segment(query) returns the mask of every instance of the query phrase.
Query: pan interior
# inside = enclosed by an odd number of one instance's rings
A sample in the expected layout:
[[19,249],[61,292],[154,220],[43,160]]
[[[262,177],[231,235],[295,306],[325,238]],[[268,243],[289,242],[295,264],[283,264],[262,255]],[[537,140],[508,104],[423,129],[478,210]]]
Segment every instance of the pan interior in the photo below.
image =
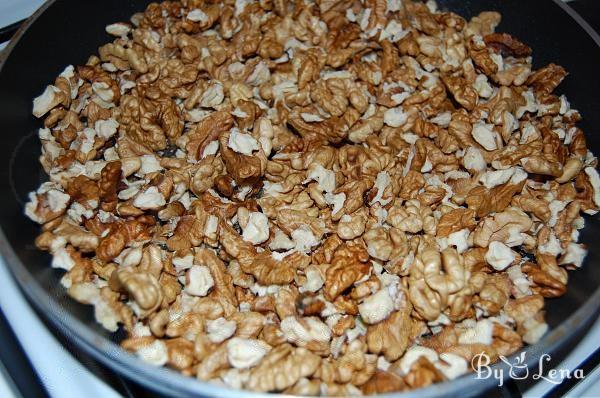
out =
[[[84,64],[89,55],[96,53],[98,47],[113,39],[103,31],[106,24],[127,19],[134,13],[142,10],[151,1],[143,0],[104,0],[101,5],[95,2],[61,1],[53,3],[22,36],[5,63],[0,76],[0,119],[2,123],[2,144],[0,148],[1,169],[0,224],[10,245],[31,276],[25,283],[40,285],[48,295],[48,299],[57,301],[62,307],[100,335],[116,340],[121,336],[111,334],[95,323],[91,307],[81,305],[68,297],[59,282],[62,271],[49,268],[50,256],[36,249],[33,242],[40,229],[23,215],[23,208],[28,192],[36,189],[47,178],[38,161],[40,148],[37,132],[42,123],[31,115],[32,100],[69,64]],[[600,51],[594,41],[555,3],[548,0],[542,8],[538,2],[526,2],[515,0],[439,0],[440,8],[454,11],[467,18],[484,10],[496,10],[502,12],[503,20],[497,31],[509,32],[533,47],[534,65],[538,67],[553,62],[564,66],[570,73],[557,91],[566,94],[573,107],[581,112],[583,119],[579,126],[587,133],[588,146],[593,153],[600,154],[600,136],[595,132],[600,126],[600,82],[593,60],[599,57]],[[600,251],[595,240],[600,234],[600,223],[597,218],[587,217],[580,241],[587,244],[590,250],[585,265],[580,269],[569,274],[568,293],[559,299],[547,300],[547,320],[551,327],[557,326],[589,299],[600,283],[600,273],[595,270]]]

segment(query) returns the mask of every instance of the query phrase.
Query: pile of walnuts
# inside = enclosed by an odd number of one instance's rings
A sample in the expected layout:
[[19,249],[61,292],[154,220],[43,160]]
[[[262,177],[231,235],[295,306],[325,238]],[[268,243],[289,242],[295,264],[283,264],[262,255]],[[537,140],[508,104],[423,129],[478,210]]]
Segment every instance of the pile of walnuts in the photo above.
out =
[[493,360],[535,343],[549,330],[544,318],[544,299],[565,294],[569,269],[581,267],[587,249],[576,241],[586,215],[600,210],[600,180],[582,131],[575,125],[581,117],[555,89],[568,73],[554,63],[532,71],[530,47],[506,33],[493,33],[501,15],[486,11],[468,21],[453,13],[436,10],[436,4],[396,0],[258,0],[183,0],[150,5],[127,23],[114,23],[105,28],[116,40],[105,45],[82,66],[69,66],[34,100],[33,115],[43,118],[41,163],[51,179],[31,194],[24,212],[43,227],[35,244],[53,255],[52,266],[66,270],[61,282],[74,299],[94,306],[96,319],[111,332],[122,326],[130,336],[120,344],[145,361],[232,388],[306,395],[354,395],[409,390],[469,373],[471,357],[483,351]]

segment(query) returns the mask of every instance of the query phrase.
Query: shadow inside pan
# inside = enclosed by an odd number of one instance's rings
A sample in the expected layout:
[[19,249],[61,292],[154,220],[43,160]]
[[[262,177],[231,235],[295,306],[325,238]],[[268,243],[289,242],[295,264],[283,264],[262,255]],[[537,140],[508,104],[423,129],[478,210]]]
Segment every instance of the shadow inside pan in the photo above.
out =
[[50,268],[50,255],[40,251],[34,246],[34,240],[40,229],[23,216],[23,207],[29,192],[48,179],[38,160],[41,152],[37,131],[43,125],[31,115],[32,99],[42,92],[68,64],[84,65],[90,55],[97,53],[97,48],[113,39],[103,30],[108,23],[129,19],[135,12],[142,11],[150,1],[114,1],[94,2],[60,1],[50,6],[36,22],[28,29],[10,55],[0,75],[0,119],[2,123],[2,144],[0,148],[0,161],[4,163],[0,168],[0,183],[2,187],[0,223],[12,248],[34,278],[27,283],[39,283],[49,295],[67,310],[99,333],[110,338],[115,337],[96,324],[91,307],[76,302],[68,297],[59,281],[64,271]]
[[[31,115],[31,101],[69,64],[84,64],[89,55],[97,52],[97,47],[112,39],[104,31],[105,24],[127,19],[135,12],[142,10],[149,1],[106,0],[101,3],[94,2],[62,1],[54,3],[25,33],[8,58],[0,75],[0,118],[2,129],[2,144],[0,148],[0,189],[0,224],[10,245],[32,277],[24,283],[38,284],[65,309],[98,333],[109,338],[116,338],[95,323],[92,309],[69,299],[59,282],[63,272],[49,268],[50,256],[36,249],[33,243],[40,229],[23,215],[23,206],[28,194],[47,179],[38,161],[40,148],[37,132],[42,123]],[[596,132],[600,127],[600,80],[597,76],[597,64],[589,61],[598,58],[600,52],[593,40],[554,3],[548,0],[542,8],[538,1],[498,0],[448,0],[440,2],[442,8],[453,10],[467,18],[483,10],[499,10],[503,15],[503,20],[497,31],[506,31],[521,39],[533,48],[535,66],[541,66],[553,62],[563,65],[571,74],[557,90],[567,95],[573,107],[581,111],[584,118],[579,127],[587,132],[588,146],[594,153],[600,154],[600,137]],[[590,251],[583,269],[569,273],[570,280],[567,294],[559,299],[547,300],[547,320],[552,327],[560,324],[585,302],[596,290],[600,283],[600,273],[595,268],[599,262],[600,251],[597,240],[600,235],[600,225],[597,218],[588,217],[580,241],[588,244]]]

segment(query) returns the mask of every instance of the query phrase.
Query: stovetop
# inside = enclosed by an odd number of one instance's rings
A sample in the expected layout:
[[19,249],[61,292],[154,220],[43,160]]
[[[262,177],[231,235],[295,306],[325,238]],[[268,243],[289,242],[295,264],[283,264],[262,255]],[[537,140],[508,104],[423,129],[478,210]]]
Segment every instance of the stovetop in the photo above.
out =
[[[17,287],[0,257],[0,279],[3,283],[0,295],[0,397],[67,397],[108,398],[121,396],[128,397],[161,397],[137,384],[118,375],[85,354],[78,351],[60,335],[54,332],[32,308]],[[582,369],[585,376],[583,380],[565,380],[557,385],[544,381],[510,381],[500,388],[490,391],[486,397],[532,397],[591,396],[600,397],[600,319],[583,336],[579,336],[561,352],[555,353],[551,361],[545,364],[545,369]],[[43,0],[0,0],[0,52],[22,21],[30,15],[42,4]],[[595,30],[600,31],[600,0],[573,0],[568,2]]]

